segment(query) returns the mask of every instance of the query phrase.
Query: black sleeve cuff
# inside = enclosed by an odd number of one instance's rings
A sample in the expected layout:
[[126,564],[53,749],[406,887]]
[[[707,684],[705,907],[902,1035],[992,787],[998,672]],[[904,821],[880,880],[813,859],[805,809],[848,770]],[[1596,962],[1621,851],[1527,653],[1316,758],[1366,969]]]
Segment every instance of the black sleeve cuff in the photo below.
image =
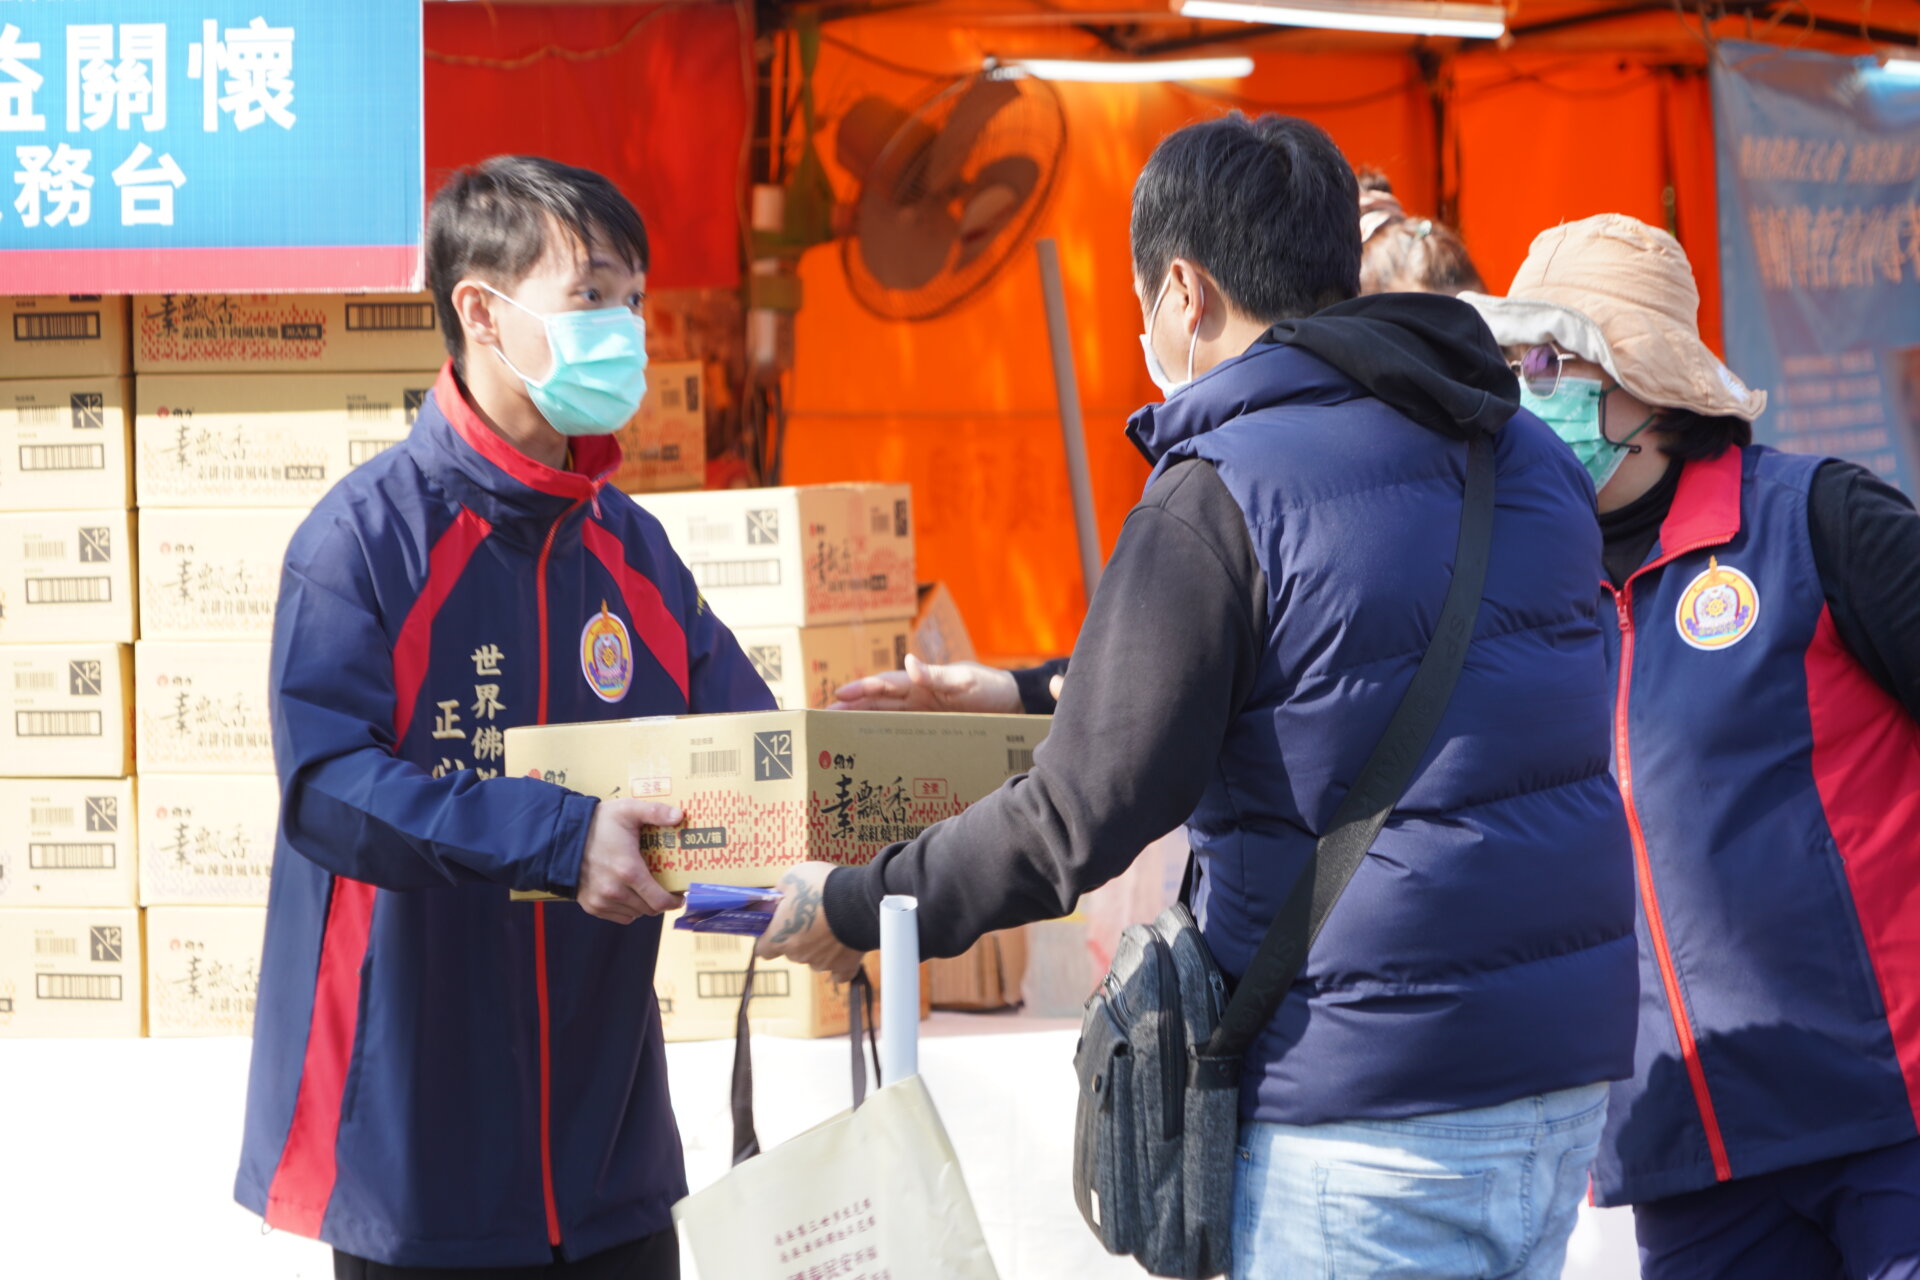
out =
[[879,947],[879,914],[878,897],[869,890],[868,881],[873,878],[871,868],[840,867],[829,873],[823,896],[824,909],[830,930],[843,945],[861,952],[877,951]]
[[1055,713],[1058,705],[1049,688],[1052,678],[1066,675],[1069,659],[1061,658],[1030,668],[1010,671],[1015,681],[1025,714],[1050,715]]

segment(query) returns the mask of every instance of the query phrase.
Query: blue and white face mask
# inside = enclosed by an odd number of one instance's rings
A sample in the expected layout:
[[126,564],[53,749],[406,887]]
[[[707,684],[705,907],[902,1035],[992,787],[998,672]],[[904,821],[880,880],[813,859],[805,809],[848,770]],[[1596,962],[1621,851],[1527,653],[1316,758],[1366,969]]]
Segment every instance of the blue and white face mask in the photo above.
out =
[[1604,432],[1604,400],[1610,388],[1596,379],[1561,376],[1551,395],[1541,397],[1521,382],[1521,405],[1549,426],[1573,451],[1594,482],[1596,493],[1604,489],[1630,454],[1640,449],[1630,442],[1655,422],[1658,415],[1650,416],[1619,442],[1609,439]]
[[504,364],[524,381],[533,402],[551,426],[566,436],[607,435],[620,430],[637,412],[648,388],[644,322],[623,306],[546,314],[535,312],[491,286],[482,284],[491,294],[543,322],[553,362],[546,378],[536,381],[518,370],[498,347],[493,348]]

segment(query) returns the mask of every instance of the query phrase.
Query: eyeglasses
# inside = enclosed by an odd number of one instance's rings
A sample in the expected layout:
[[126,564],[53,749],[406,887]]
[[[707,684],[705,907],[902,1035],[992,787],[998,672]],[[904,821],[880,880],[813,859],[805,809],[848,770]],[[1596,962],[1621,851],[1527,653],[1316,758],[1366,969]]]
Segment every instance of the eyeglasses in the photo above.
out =
[[1578,358],[1564,353],[1548,342],[1529,347],[1518,361],[1510,362],[1510,366],[1529,391],[1538,398],[1544,399],[1553,396],[1558,388],[1566,361]]

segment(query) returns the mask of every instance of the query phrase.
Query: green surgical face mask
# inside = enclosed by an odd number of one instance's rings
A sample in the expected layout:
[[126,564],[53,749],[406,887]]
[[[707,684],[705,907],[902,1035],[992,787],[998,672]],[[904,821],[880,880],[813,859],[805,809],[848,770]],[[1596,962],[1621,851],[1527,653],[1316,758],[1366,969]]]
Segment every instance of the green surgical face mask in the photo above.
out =
[[1604,431],[1604,401],[1610,388],[1597,380],[1562,376],[1552,396],[1539,397],[1522,384],[1521,406],[1546,423],[1573,451],[1593,481],[1597,493],[1608,484],[1628,456],[1642,448],[1629,443],[1657,420],[1653,414],[1620,441],[1609,440]]

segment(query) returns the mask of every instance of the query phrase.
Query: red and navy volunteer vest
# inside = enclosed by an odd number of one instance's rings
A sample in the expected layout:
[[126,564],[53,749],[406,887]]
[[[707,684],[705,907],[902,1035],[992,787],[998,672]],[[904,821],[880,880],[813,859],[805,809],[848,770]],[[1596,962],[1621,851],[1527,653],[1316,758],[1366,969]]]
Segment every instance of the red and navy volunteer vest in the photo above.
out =
[[[1469,656],[1438,731],[1404,796],[1319,933],[1301,976],[1249,1054],[1241,1107],[1244,1118],[1292,1125],[1465,1110],[1628,1075],[1636,986],[1631,875],[1619,795],[1608,770],[1609,689],[1591,584],[1602,563],[1590,483],[1569,451],[1533,415],[1519,411],[1498,434],[1493,550]],[[1231,979],[1243,973],[1343,796],[1382,736],[1421,660],[1450,584],[1463,500],[1467,444],[1412,422],[1318,358],[1295,347],[1260,343],[1135,416],[1132,430],[1161,467],[1184,457],[1208,461],[1242,510],[1265,581],[1270,632],[1251,694],[1230,728],[1215,778],[1187,825],[1201,874],[1196,895],[1208,948]]]
[[295,535],[284,569],[271,664],[274,745],[283,798],[270,895],[238,1198],[271,1224],[387,1265],[446,1268],[521,1266],[592,1254],[664,1229],[685,1186],[652,981],[660,922],[614,926],[565,903],[512,903],[509,889],[572,890],[596,801],[546,779],[502,777],[505,729],[517,725],[770,708],[774,699],[708,607],[654,519],[605,483],[620,455],[610,437],[576,440],[573,471],[551,470],[514,451],[477,418],[449,370],[423,405],[409,438],[346,476]]
[[1920,1076],[1920,729],[1845,649],[1826,606],[1809,539],[1807,498],[1819,460],[1755,447],[1687,465],[1650,561],[1617,592],[1603,585],[1610,661],[1617,675],[1615,767],[1626,803],[1639,884],[1642,999],[1635,1076],[1614,1088],[1606,1138],[1594,1170],[1596,1200],[1604,1204],[1644,1202],[1915,1137]]

